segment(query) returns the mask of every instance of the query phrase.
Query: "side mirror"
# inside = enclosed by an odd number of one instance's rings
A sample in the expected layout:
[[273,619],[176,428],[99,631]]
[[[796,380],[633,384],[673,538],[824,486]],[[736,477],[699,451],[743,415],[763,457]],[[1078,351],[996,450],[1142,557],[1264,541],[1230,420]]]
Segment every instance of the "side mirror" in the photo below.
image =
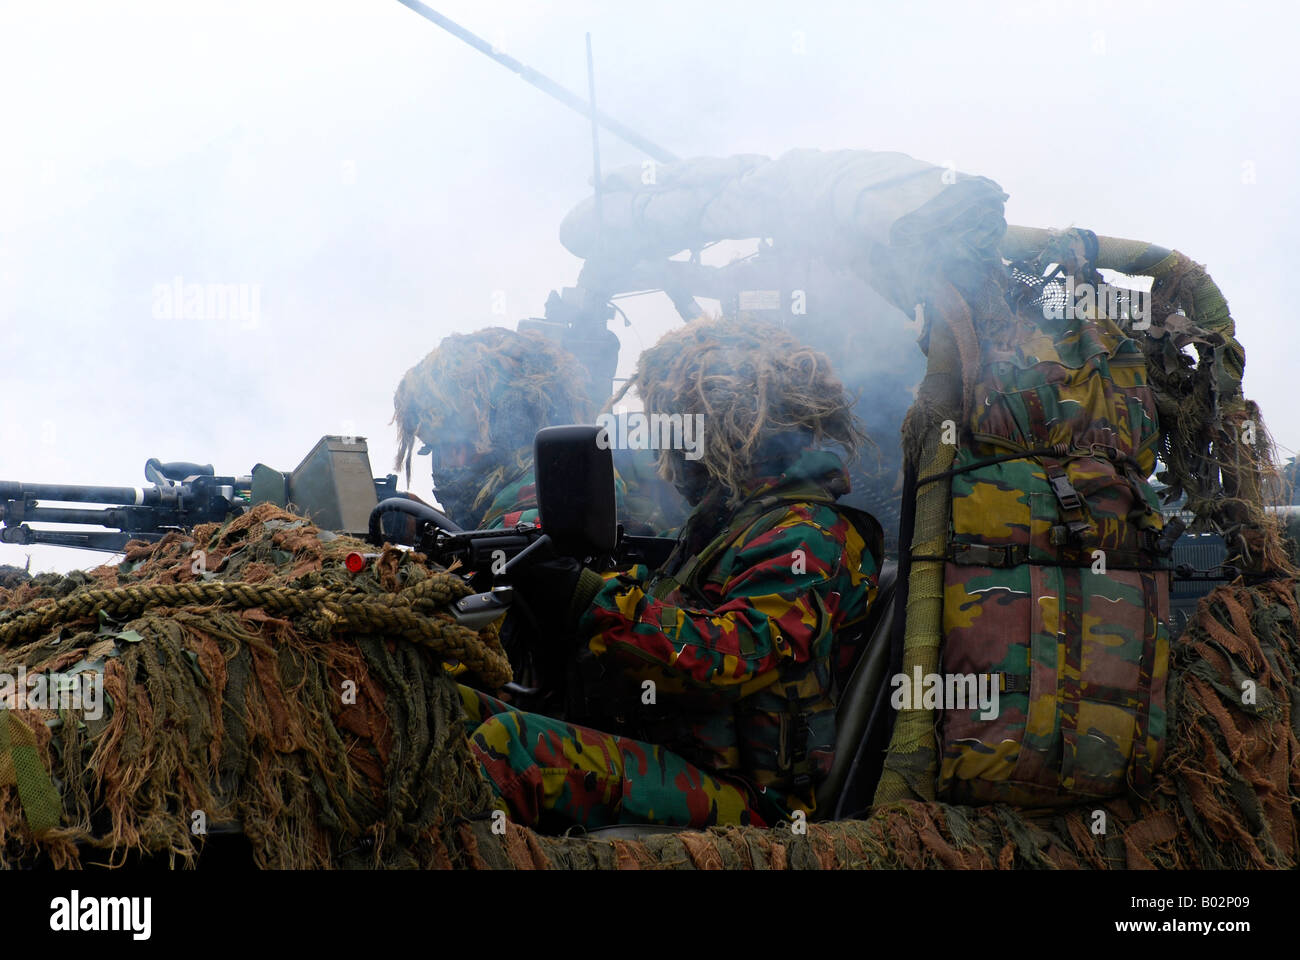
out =
[[608,435],[603,427],[591,425],[568,425],[543,428],[535,436],[535,475],[541,527],[559,555],[580,558],[613,554],[617,543],[617,525],[613,462]]

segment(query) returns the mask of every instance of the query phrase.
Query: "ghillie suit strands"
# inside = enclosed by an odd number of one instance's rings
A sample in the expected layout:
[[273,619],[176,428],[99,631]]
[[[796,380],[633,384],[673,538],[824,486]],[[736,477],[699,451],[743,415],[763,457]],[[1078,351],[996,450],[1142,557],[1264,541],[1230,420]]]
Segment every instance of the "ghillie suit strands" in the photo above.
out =
[[[404,468],[408,482],[417,438],[433,456],[436,492],[458,522],[472,526],[512,473],[522,469],[530,459],[535,431],[549,425],[592,422],[594,412],[583,391],[586,375],[575,359],[543,334],[492,327],[469,334],[452,334],[404,376],[394,396],[394,420],[399,426],[399,447],[395,465]],[[471,450],[468,464],[451,468],[447,453],[467,445]],[[443,497],[451,492],[461,507],[460,516]],[[451,490],[472,481],[476,489],[466,492]]]
[[458,856],[457,821],[484,811],[489,800],[457,720],[460,709],[455,686],[443,676],[438,655],[459,659],[495,687],[511,676],[493,630],[476,633],[455,623],[443,608],[469,591],[458,576],[430,568],[419,555],[388,548],[358,576],[344,569],[344,556],[367,545],[327,533],[269,504],[222,525],[201,526],[188,539],[174,533],[155,545],[131,544],[124,564],[61,577],[46,574],[0,594],[0,674],[94,673],[103,677],[104,711],[33,709],[0,710],[0,865],[121,863],[133,852],[192,863],[203,842],[200,826],[212,833],[237,823],[260,867],[449,866]]
[[660,474],[681,491],[698,493],[707,479],[733,492],[738,503],[740,491],[765,461],[809,445],[839,444],[851,461],[867,441],[827,358],[775,325],[759,322],[744,324],[719,317],[698,320],[667,334],[641,355],[635,374],[614,397],[615,403],[630,389],[635,388],[650,414],[702,418],[704,444],[697,460],[688,460],[682,450],[666,445],[658,451]]

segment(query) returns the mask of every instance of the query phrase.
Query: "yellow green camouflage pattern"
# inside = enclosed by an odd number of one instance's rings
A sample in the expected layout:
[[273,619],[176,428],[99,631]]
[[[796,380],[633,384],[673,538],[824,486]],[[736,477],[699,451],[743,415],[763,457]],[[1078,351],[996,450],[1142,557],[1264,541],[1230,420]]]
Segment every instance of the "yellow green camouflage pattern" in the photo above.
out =
[[496,797],[495,806],[515,822],[546,830],[559,830],[579,823],[590,829],[620,823],[655,823],[697,828],[723,824],[771,826],[773,814],[744,780],[703,770],[659,745],[602,732],[534,713],[521,711],[469,687],[459,686],[470,747]]
[[1158,430],[1155,400],[1147,382],[1144,357],[1139,345],[1109,320],[1044,321],[1010,347],[983,342],[983,368],[976,388],[970,426],[976,442],[975,452],[984,455],[1001,454],[1019,447],[1027,449],[1066,444],[1072,451],[1094,451],[1133,459],[1145,478],[1154,468]]
[[1140,348],[1109,320],[1043,320],[1010,347],[985,343],[969,428],[971,440],[960,449],[953,465],[950,543],[945,573],[943,671],[948,674],[992,674],[1000,689],[997,717],[981,720],[979,707],[943,712],[939,790],[947,800],[1040,806],[1143,789],[1161,756],[1167,721],[1165,710],[1169,578],[1153,548],[1163,521],[1148,477],[1154,468],[1159,423]]

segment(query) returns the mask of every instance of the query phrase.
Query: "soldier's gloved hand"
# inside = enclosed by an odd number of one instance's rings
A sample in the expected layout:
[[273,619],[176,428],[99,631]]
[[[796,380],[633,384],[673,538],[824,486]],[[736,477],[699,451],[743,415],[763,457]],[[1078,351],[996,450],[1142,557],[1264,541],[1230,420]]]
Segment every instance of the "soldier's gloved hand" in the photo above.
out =
[[604,582],[600,575],[571,558],[557,558],[531,564],[518,572],[513,579],[512,585],[515,593],[519,594],[541,624],[567,634],[575,628],[579,619],[589,606]]

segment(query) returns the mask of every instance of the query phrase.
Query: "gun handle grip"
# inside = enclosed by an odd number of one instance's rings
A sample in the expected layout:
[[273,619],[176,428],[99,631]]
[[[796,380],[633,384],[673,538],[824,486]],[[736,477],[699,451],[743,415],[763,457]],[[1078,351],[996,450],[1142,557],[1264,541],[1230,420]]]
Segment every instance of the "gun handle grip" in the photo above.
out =
[[146,478],[157,481],[151,475],[151,468],[159,473],[168,480],[179,481],[195,475],[212,476],[216,475],[212,464],[204,465],[180,461],[164,463],[152,457],[146,464],[145,468]]

